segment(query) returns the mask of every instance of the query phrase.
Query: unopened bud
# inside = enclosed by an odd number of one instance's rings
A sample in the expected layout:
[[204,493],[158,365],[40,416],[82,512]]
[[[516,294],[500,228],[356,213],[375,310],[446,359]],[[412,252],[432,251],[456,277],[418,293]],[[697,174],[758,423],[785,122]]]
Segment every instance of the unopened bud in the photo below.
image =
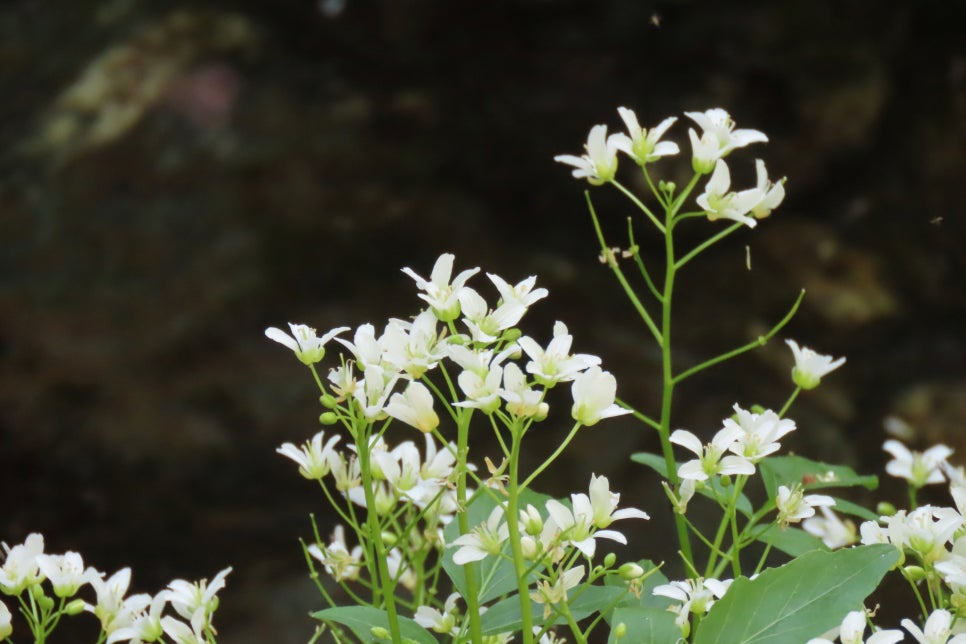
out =
[[615,553],[608,553],[604,559],[604,563],[605,567],[609,569],[613,567],[616,563],[617,557]]
[[644,573],[644,569],[639,565],[633,562],[629,562],[622,565],[618,570],[620,577],[625,580],[632,580],[641,577]]
[[73,616],[77,615],[84,611],[85,606],[85,602],[80,599],[75,599],[67,604],[64,609],[65,614]]
[[329,425],[334,425],[338,420],[338,416],[333,412],[325,412],[320,415],[319,420],[320,424],[328,426]]
[[914,565],[910,565],[903,568],[903,571],[906,578],[913,582],[917,582],[925,579],[927,575],[925,570],[920,566]]
[[383,627],[375,626],[370,628],[370,634],[378,640],[390,640],[390,634],[388,630]]
[[328,409],[334,409],[338,404],[337,399],[332,395],[328,393],[324,393],[319,399],[322,406]]
[[892,516],[896,514],[897,508],[892,504],[888,502],[882,501],[877,504],[876,508],[876,512],[881,516]]
[[613,631],[614,639],[618,640],[626,636],[627,632],[627,628],[626,623],[620,622],[614,627]]
[[511,328],[504,331],[501,338],[507,342],[514,342],[522,336],[522,331],[518,328]]

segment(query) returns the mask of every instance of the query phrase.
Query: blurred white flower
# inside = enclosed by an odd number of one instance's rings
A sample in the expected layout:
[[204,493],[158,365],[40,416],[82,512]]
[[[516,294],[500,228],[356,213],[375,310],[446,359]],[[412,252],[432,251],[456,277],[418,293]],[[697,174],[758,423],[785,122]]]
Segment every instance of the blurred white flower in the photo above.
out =
[[12,616],[9,610],[6,606],[4,602],[0,601],[0,640],[3,640],[9,637],[13,633],[12,624]]
[[589,558],[594,557],[597,538],[606,538],[626,545],[626,538],[621,532],[606,529],[613,521],[628,518],[649,519],[648,515],[639,509],[631,508],[616,510],[619,494],[610,493],[608,478],[592,475],[590,486],[590,495],[580,493],[571,495],[572,510],[553,499],[546,501],[546,509],[557,529],[560,542],[572,545]]
[[585,426],[593,426],[602,419],[631,413],[630,410],[622,408],[615,403],[616,395],[616,379],[611,373],[601,370],[598,366],[594,366],[574,376],[571,388],[573,401],[572,416],[575,420]]
[[585,574],[583,565],[568,569],[560,574],[552,585],[547,580],[543,580],[538,583],[536,591],[531,592],[530,596],[533,601],[540,604],[545,604],[544,611],[544,619],[548,619],[553,610],[553,606],[567,600],[567,591],[579,584]]
[[908,619],[902,619],[901,624],[915,639],[920,644],[966,644],[966,634],[958,634],[951,637],[953,616],[950,612],[944,609],[936,609],[929,616],[923,629]]
[[357,579],[362,566],[363,550],[360,545],[354,546],[350,552],[345,540],[345,529],[340,523],[335,528],[330,538],[330,542],[323,549],[316,544],[311,544],[308,549],[310,555],[322,563],[326,572],[336,581],[349,581]]
[[781,179],[777,183],[773,183],[768,179],[767,172],[764,162],[760,159],[756,160],[757,189],[763,194],[762,198],[752,209],[752,213],[756,219],[766,218],[770,213],[780,205],[784,199],[785,195],[784,185],[785,179]]
[[807,391],[818,386],[822,377],[839,367],[847,361],[845,357],[835,360],[830,356],[819,354],[807,347],[801,347],[793,340],[787,338],[786,343],[792,350],[795,362],[792,372],[793,383]]
[[892,455],[893,459],[886,464],[886,472],[893,476],[906,479],[913,487],[918,488],[928,484],[941,483],[945,480],[942,471],[942,466],[946,463],[946,459],[953,453],[952,449],[942,444],[935,445],[924,452],[911,451],[899,441],[890,438],[883,445],[883,449]]
[[460,628],[458,617],[458,609],[456,603],[460,598],[459,593],[453,593],[445,600],[443,612],[429,606],[418,606],[415,612],[414,621],[424,628],[428,628],[438,633],[455,636],[459,634]]
[[538,421],[546,418],[549,408],[547,403],[543,402],[543,392],[532,388],[526,383],[526,378],[516,363],[509,362],[503,370],[503,388],[500,395],[506,403],[506,409],[510,414],[519,418],[533,418]]
[[0,589],[6,594],[13,596],[19,595],[23,590],[44,580],[44,573],[39,569],[37,558],[44,552],[44,537],[38,533],[32,533],[27,536],[24,543],[9,547],[3,542],[2,547],[6,554],[4,563],[0,570]]
[[[868,639],[864,638],[867,619],[865,611],[850,611],[839,626],[826,636],[834,638],[836,634],[841,644],[894,644],[903,640],[904,636],[902,632],[894,629],[884,630],[874,629],[873,633]],[[810,639],[806,644],[833,644],[832,640],[823,637]]]
[[835,506],[835,501],[831,496],[814,494],[806,495],[801,487],[797,485],[792,488],[783,485],[778,488],[776,500],[776,505],[778,512],[777,521],[783,528],[792,523],[797,523],[806,518],[814,516],[816,507],[826,507]]
[[730,191],[730,172],[727,165],[723,159],[719,159],[714,166],[714,170],[705,188],[705,192],[698,196],[696,200],[698,204],[706,213],[710,221],[714,221],[720,218],[730,219],[746,225],[750,228],[754,228],[757,223],[754,217],[747,216],[752,208],[762,200],[764,193],[756,187],[738,192]]
[[459,537],[447,546],[450,547],[459,546],[458,550],[453,554],[453,561],[460,565],[484,559],[487,555],[499,555],[503,548],[504,543],[509,539],[509,528],[504,520],[505,514],[503,506],[497,505],[491,512],[487,520],[474,528],[470,532]]
[[440,337],[437,331],[438,319],[431,309],[427,309],[419,314],[412,322],[395,319],[391,319],[379,341],[382,353],[383,365],[390,365],[398,371],[406,373],[410,378],[418,379],[428,370],[433,369],[445,354],[444,347],[439,344]]
[[719,144],[717,139],[712,132],[705,132],[699,137],[694,129],[689,128],[688,132],[692,148],[692,167],[695,172],[702,175],[710,173],[715,167],[716,163],[719,158]]
[[90,567],[85,573],[89,584],[93,587],[96,593],[96,604],[85,603],[85,610],[94,614],[100,621],[102,630],[109,636],[117,630],[131,626],[135,617],[151,604],[152,596],[145,594],[139,594],[124,598],[130,583],[131,572],[130,568],[123,568],[106,580],[102,574]]
[[495,310],[489,309],[485,299],[471,288],[467,287],[460,292],[460,301],[462,306],[463,322],[470,330],[472,341],[483,344],[489,344],[498,340],[504,331],[513,327],[520,321],[527,310],[526,306],[519,300],[514,299],[502,301]]
[[835,549],[851,545],[858,540],[857,529],[854,523],[850,520],[842,520],[835,513],[824,506],[820,506],[822,517],[815,516],[807,518],[802,522],[802,528],[808,533],[821,539],[824,544],[831,549]]
[[440,255],[435,263],[429,280],[425,280],[408,267],[401,270],[415,280],[418,288],[424,292],[418,296],[428,303],[440,321],[448,322],[456,319],[460,313],[460,306],[459,295],[468,279],[479,272],[479,268],[468,269],[461,272],[450,282],[455,256],[449,253]]
[[440,420],[433,408],[433,395],[426,386],[419,382],[410,382],[402,394],[398,393],[393,394],[385,408],[386,413],[390,416],[408,424],[425,433],[430,432],[438,427]]
[[607,125],[596,125],[591,128],[585,148],[585,154],[579,157],[572,155],[555,155],[554,160],[574,167],[572,174],[573,178],[586,179],[593,185],[601,185],[614,179],[617,169],[618,135],[614,134],[607,136]]
[[641,166],[665,156],[677,154],[679,150],[677,143],[659,140],[677,119],[676,117],[668,117],[655,127],[648,130],[641,127],[634,111],[624,107],[617,107],[618,111],[627,129],[627,135],[622,133],[614,135],[617,148],[633,159]]
[[81,555],[76,552],[68,552],[63,555],[56,555],[38,554],[36,561],[40,569],[50,582],[57,597],[65,598],[74,596],[82,586],[86,584],[85,569]]
[[652,591],[654,595],[666,597],[680,603],[668,609],[677,615],[675,622],[684,632],[686,637],[689,631],[688,621],[691,613],[702,615],[706,614],[718,599],[722,598],[726,593],[733,580],[720,581],[713,578],[700,578],[681,581],[672,581],[667,584],[657,586]]
[[[152,598],[150,605],[134,615],[130,625],[115,630],[106,640],[106,644],[122,641],[130,641],[134,644],[141,644],[141,642],[154,642],[159,640],[165,632],[162,622],[162,614],[168,601],[168,591],[162,591]],[[199,617],[199,621],[203,618],[203,614]]]
[[232,570],[231,566],[219,571],[209,585],[206,579],[196,582],[190,582],[179,579],[170,582],[168,586],[168,599],[172,607],[181,617],[191,620],[199,610],[203,611],[206,626],[210,623],[210,618],[218,606],[217,594],[226,584],[225,579]]
[[548,296],[549,291],[545,288],[534,288],[536,281],[536,276],[531,276],[514,285],[511,285],[498,275],[487,273],[487,276],[496,287],[501,297],[501,302],[506,302],[515,301],[524,307],[527,308],[537,301]]
[[306,365],[311,365],[321,361],[325,353],[324,345],[338,334],[349,330],[349,327],[338,327],[319,337],[315,329],[305,325],[289,323],[291,335],[276,327],[269,327],[264,332],[267,337],[285,346],[294,352],[297,358]]

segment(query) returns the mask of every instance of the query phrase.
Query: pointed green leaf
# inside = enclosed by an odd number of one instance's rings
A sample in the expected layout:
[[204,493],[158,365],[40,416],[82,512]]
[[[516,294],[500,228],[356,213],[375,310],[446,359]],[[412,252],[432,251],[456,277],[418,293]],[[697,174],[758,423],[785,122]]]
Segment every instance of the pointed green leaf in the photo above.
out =
[[758,464],[768,496],[772,499],[776,496],[778,487],[782,485],[790,487],[796,484],[802,484],[804,488],[810,490],[840,487],[850,487],[863,486],[870,490],[877,489],[878,479],[874,476],[860,476],[852,468],[838,465],[831,465],[797,456],[766,457]]
[[804,555],[781,567],[767,570],[754,579],[740,578],[733,583],[724,597],[716,603],[698,628],[693,644],[786,644],[790,642],[804,642],[837,626],[849,611],[858,609],[866,598],[878,585],[885,573],[895,565],[899,558],[899,551],[891,545],[878,544],[830,552],[815,551]]

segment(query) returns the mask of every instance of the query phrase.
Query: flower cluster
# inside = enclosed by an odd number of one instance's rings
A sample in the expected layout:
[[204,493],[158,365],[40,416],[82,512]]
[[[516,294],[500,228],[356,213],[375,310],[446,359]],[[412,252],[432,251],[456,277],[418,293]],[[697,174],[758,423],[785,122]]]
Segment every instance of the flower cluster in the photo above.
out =
[[[692,167],[698,175],[712,174],[703,192],[695,200],[709,220],[729,219],[753,228],[759,219],[766,217],[784,201],[784,179],[774,182],[770,181],[763,160],[755,160],[757,181],[754,187],[739,191],[731,191],[731,174],[725,159],[733,150],[769,140],[761,131],[736,128],[729,114],[719,107],[702,112],[684,112],[702,131],[700,137],[692,127],[688,132],[692,150]],[[555,160],[573,167],[572,175],[596,186],[615,181],[618,165],[618,153],[623,153],[643,168],[648,164],[663,157],[678,154],[680,149],[677,143],[660,140],[676,121],[676,117],[667,118],[650,130],[641,127],[635,112],[625,107],[619,107],[618,112],[628,131],[607,135],[607,125],[595,125],[590,131],[583,156],[557,155]]]
[[[33,633],[50,631],[62,615],[75,615],[81,612],[91,613],[100,621],[102,637],[109,643],[126,641],[141,642],[157,642],[166,637],[173,641],[187,644],[212,641],[215,631],[212,621],[218,602],[217,594],[224,586],[230,567],[219,572],[210,584],[205,580],[197,582],[176,579],[154,596],[147,594],[127,595],[132,571],[125,567],[109,577],[91,567],[85,567],[80,553],[49,554],[44,552],[45,546],[42,534],[29,534],[23,543],[10,547],[3,545],[6,556],[0,571],[0,592],[9,596],[19,597],[28,592],[32,601],[21,604],[34,610],[24,612]],[[12,634],[9,610],[0,601],[0,640]],[[96,601],[90,602],[76,596],[88,585],[93,591]],[[49,581],[51,597],[43,584]],[[164,612],[168,606],[176,616]]]

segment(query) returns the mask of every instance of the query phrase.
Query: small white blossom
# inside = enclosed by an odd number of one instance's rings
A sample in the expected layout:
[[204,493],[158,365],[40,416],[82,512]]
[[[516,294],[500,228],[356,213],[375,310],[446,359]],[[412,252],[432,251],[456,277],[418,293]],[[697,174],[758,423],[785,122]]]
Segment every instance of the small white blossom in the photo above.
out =
[[378,340],[383,353],[383,364],[392,366],[395,370],[406,373],[410,378],[418,379],[427,371],[434,368],[446,352],[439,343],[440,338],[437,329],[438,319],[431,309],[427,309],[421,313],[411,322],[396,319],[390,320],[383,335]]
[[503,370],[503,388],[500,395],[506,403],[506,410],[511,414],[519,418],[533,418],[538,421],[546,418],[549,407],[543,400],[543,392],[532,388],[526,383],[526,379],[517,364],[510,361]]
[[[123,641],[129,641],[135,644],[158,641],[164,633],[164,628],[162,622],[162,613],[168,601],[168,591],[162,591],[153,597],[149,607],[144,608],[133,617],[131,625],[116,630],[106,639],[106,644]],[[199,616],[199,620],[203,618],[203,614]]]
[[594,125],[590,131],[585,148],[586,153],[579,157],[572,155],[559,155],[554,157],[555,161],[573,166],[572,177],[580,179],[587,179],[591,185],[600,185],[613,180],[617,169],[618,135],[613,134],[607,137],[607,125]]
[[677,119],[676,117],[670,117],[665,119],[657,126],[648,130],[640,127],[635,111],[624,107],[618,107],[618,111],[627,129],[627,135],[622,133],[615,135],[615,143],[619,150],[625,153],[641,166],[665,156],[677,154],[680,150],[675,142],[659,140]]
[[763,161],[759,159],[756,162],[757,188],[763,195],[761,201],[752,208],[752,213],[756,219],[761,219],[766,217],[781,204],[785,196],[784,183],[786,182],[784,178],[775,183],[770,182],[767,175],[767,171]]
[[851,611],[846,616],[839,627],[835,629],[825,637],[810,639],[806,644],[833,644],[832,640],[826,638],[837,636],[841,644],[894,644],[904,639],[903,632],[894,629],[884,630],[874,629],[873,633],[868,639],[864,638],[867,618],[865,611]]
[[802,528],[808,533],[821,539],[828,548],[835,549],[854,544],[858,540],[857,529],[854,523],[850,520],[843,520],[825,506],[820,506],[822,517],[813,516],[805,519],[802,523]]
[[173,617],[165,616],[160,620],[164,634],[171,638],[174,644],[207,644],[208,640],[205,631],[207,625],[207,620],[203,610],[198,610],[190,619],[190,626],[179,620]]
[[53,587],[55,595],[62,598],[71,597],[77,593],[81,586],[86,585],[85,569],[81,555],[76,552],[68,552],[63,555],[53,555],[41,554],[37,556],[37,563],[40,569],[50,582]]
[[319,337],[314,328],[305,325],[289,323],[291,335],[276,327],[270,327],[265,330],[266,337],[282,344],[294,352],[297,358],[306,365],[311,365],[321,361],[325,353],[324,345],[338,334],[349,330],[349,327],[338,327]]
[[285,443],[275,451],[299,464],[299,473],[305,478],[311,480],[320,480],[328,474],[334,462],[340,457],[334,449],[335,444],[342,438],[338,435],[332,436],[323,447],[324,432],[320,431],[309,441],[298,447],[292,443]]
[[942,467],[946,460],[954,451],[947,446],[942,444],[935,445],[924,452],[911,451],[898,440],[890,439],[883,444],[883,449],[892,455],[893,459],[886,464],[886,472],[893,476],[906,479],[913,487],[918,488],[928,484],[942,483],[944,479],[942,471]]
[[711,136],[716,140],[718,149],[718,158],[724,158],[734,149],[758,142],[768,142],[768,137],[760,131],[749,129],[735,129],[735,124],[728,113],[720,108],[714,108],[701,112],[684,112],[692,120],[703,130],[703,136]]
[[514,285],[511,285],[498,275],[487,273],[487,276],[496,287],[501,297],[501,302],[506,302],[515,301],[524,307],[527,308],[537,301],[548,296],[549,292],[546,288],[534,288],[536,281],[536,276],[531,276]]
[[38,556],[43,554],[44,548],[44,537],[38,533],[32,533],[25,539],[24,543],[9,547],[4,543],[2,547],[7,554],[3,565],[0,569],[0,591],[11,596],[19,595],[23,590],[44,580],[44,574],[38,566]]
[[6,606],[4,602],[0,601],[0,641],[7,638],[13,633],[12,624],[12,616],[9,610]]
[[611,373],[601,370],[598,366],[594,366],[575,376],[571,387],[573,401],[572,416],[575,420],[585,426],[593,426],[602,419],[631,413],[630,410],[622,408],[615,403],[616,395],[616,379]]
[[734,453],[744,457],[753,463],[757,463],[763,458],[777,451],[780,447],[779,439],[796,428],[794,420],[780,418],[773,410],[766,410],[760,414],[745,410],[735,404],[736,419],[728,418],[723,421],[724,427],[740,427],[742,431],[730,449]]
[[544,611],[544,619],[548,619],[552,612],[552,607],[567,600],[567,591],[579,584],[584,575],[584,567],[581,565],[567,570],[558,576],[557,580],[551,585],[548,580],[543,580],[538,583],[536,591],[531,592],[530,596],[533,601],[540,604],[545,604]]
[[677,615],[675,622],[682,630],[686,637],[689,632],[688,620],[691,614],[703,615],[707,613],[717,600],[724,597],[733,580],[720,581],[713,578],[699,578],[680,581],[673,581],[667,584],[656,586],[653,591],[653,595],[666,597],[680,603],[668,609]]
[[706,132],[699,137],[694,129],[689,129],[689,136],[692,147],[692,166],[695,172],[702,175],[710,173],[715,167],[715,165],[720,156],[719,151],[719,144],[717,139],[714,134],[710,132]]
[[179,579],[170,582],[168,586],[168,599],[173,609],[182,617],[191,620],[198,611],[202,611],[207,626],[210,622],[211,616],[217,608],[218,604],[217,594],[225,585],[225,580],[228,574],[233,570],[228,566],[217,574],[210,584],[204,579],[198,582],[190,582]]
[[955,509],[923,505],[908,513],[904,510],[897,511],[894,515],[881,518],[885,523],[884,527],[873,521],[864,522],[859,528],[864,546],[874,543],[890,543],[900,549],[912,551],[923,563],[930,564],[944,558],[948,555],[946,547],[951,544],[956,533],[964,524],[963,518]]
[[705,188],[705,192],[698,196],[696,200],[698,204],[706,213],[710,222],[721,218],[733,220],[754,228],[757,223],[755,218],[747,216],[754,206],[762,201],[764,193],[756,187],[738,192],[730,191],[730,172],[727,165],[723,159],[719,159],[716,163],[712,174]]
[[97,600],[95,605],[85,603],[85,610],[94,614],[100,621],[102,630],[109,636],[117,630],[131,626],[136,616],[152,603],[151,595],[139,594],[124,598],[130,583],[131,572],[130,568],[123,568],[104,581],[103,574],[91,569],[86,570],[87,581],[95,590]]
[[924,629],[920,629],[915,623],[908,619],[902,619],[901,624],[915,639],[920,644],[966,644],[966,634],[959,634],[951,637],[953,616],[950,612],[944,609],[936,609],[930,615],[926,621]]
[[573,339],[564,323],[557,320],[554,325],[553,338],[544,350],[535,340],[527,336],[522,337],[517,341],[520,347],[531,359],[526,366],[527,373],[533,374],[539,384],[550,387],[560,382],[572,381],[578,373],[601,363],[600,357],[587,354],[569,354]]
[[836,505],[834,500],[831,496],[812,494],[806,496],[800,486],[795,486],[791,489],[783,485],[778,488],[776,500],[776,505],[778,512],[777,522],[784,527],[792,523],[797,523],[806,518],[814,516],[816,507],[828,507]]
[[453,593],[445,601],[443,612],[426,605],[417,607],[413,620],[424,628],[428,628],[438,633],[451,635],[455,637],[459,634],[460,628],[458,610],[456,603],[461,596],[457,593]]
[[846,358],[843,357],[833,361],[832,357],[819,354],[807,347],[801,347],[793,340],[789,339],[785,342],[791,349],[794,355],[795,365],[792,370],[792,379],[795,384],[805,390],[809,390],[818,386],[822,377],[839,367],[846,362]]
[[453,561],[460,565],[484,559],[487,555],[499,555],[503,548],[504,543],[509,539],[509,528],[504,520],[505,512],[503,506],[497,505],[493,510],[485,522],[477,526],[470,532],[461,536],[453,541],[449,546],[460,546],[453,556]]
[[460,300],[463,310],[463,322],[469,328],[473,342],[489,344],[498,340],[504,331],[513,327],[520,321],[527,310],[526,306],[519,300],[513,299],[504,301],[494,310],[489,309],[485,300],[472,288],[467,287],[460,292]]
[[388,415],[414,427],[425,433],[431,432],[438,427],[440,420],[433,408],[433,396],[427,387],[419,382],[410,382],[402,394],[398,393],[392,395],[385,410]]
[[349,581],[357,579],[362,566],[363,550],[361,546],[356,544],[350,552],[346,543],[344,527],[340,524],[335,527],[328,544],[324,549],[315,544],[311,544],[308,549],[310,555],[322,563],[326,572],[336,581]]
[[418,288],[424,292],[418,296],[428,303],[440,321],[448,322],[456,319],[460,313],[460,304],[459,295],[468,279],[479,272],[479,268],[468,269],[461,272],[450,282],[455,256],[447,253],[440,256],[435,263],[431,273],[430,280],[425,280],[408,267],[401,270],[415,280]]
[[670,442],[684,447],[699,457],[684,463],[678,469],[678,478],[695,481],[704,481],[713,476],[738,474],[743,475],[753,475],[756,467],[743,456],[735,455],[722,456],[735,442],[742,433],[741,427],[728,426],[719,430],[708,445],[703,445],[698,437],[689,431],[680,429],[674,431],[670,437]]

